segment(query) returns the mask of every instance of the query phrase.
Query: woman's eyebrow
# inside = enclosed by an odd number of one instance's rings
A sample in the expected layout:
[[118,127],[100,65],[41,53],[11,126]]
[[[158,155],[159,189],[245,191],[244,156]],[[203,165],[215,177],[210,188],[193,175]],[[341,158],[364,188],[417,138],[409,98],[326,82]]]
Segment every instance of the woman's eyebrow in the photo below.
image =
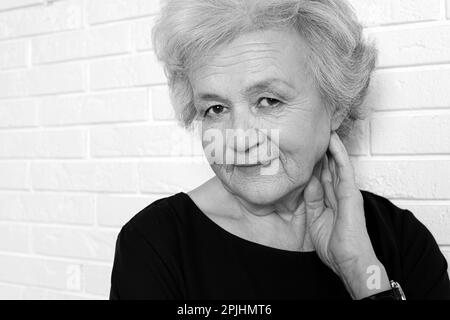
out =
[[271,92],[278,89],[279,91],[280,89],[284,92],[283,88],[287,87],[291,90],[295,90],[295,89],[291,84],[284,80],[277,78],[269,78],[271,79],[266,79],[262,81],[260,81],[248,87],[243,89],[241,92],[242,95],[248,96],[265,91],[267,91]]
[[197,95],[196,95],[195,99],[197,100],[206,101],[215,101],[230,105],[232,103],[226,98],[222,97],[219,95],[211,93],[201,93]]
[[[269,78],[271,79],[266,79],[253,84],[248,87],[241,90],[241,94],[246,96],[250,96],[262,92],[267,91],[271,92],[279,90],[285,93],[285,86],[291,90],[296,90],[291,84],[284,80],[276,78]],[[213,93],[200,93],[195,96],[195,100],[206,101],[215,101],[230,105],[231,104],[230,100],[217,94]]]

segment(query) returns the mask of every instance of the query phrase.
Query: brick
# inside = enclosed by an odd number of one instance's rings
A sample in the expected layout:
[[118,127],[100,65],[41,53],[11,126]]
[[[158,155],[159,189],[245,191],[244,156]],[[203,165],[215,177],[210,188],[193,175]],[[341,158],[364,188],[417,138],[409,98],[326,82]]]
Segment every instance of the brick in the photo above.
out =
[[30,251],[30,236],[29,227],[25,225],[18,225],[9,223],[2,222],[0,225],[0,251],[21,252],[26,253]]
[[74,0],[69,1],[57,1],[47,6],[39,6],[27,8],[19,10],[0,12],[0,39],[34,35],[60,31],[77,29],[82,27],[82,1]]
[[372,119],[371,132],[371,136],[372,154],[409,154],[413,155],[422,154],[435,154],[450,153],[450,113],[433,113],[435,114],[417,115],[410,114],[398,115],[378,115]]
[[28,167],[27,163],[23,162],[13,161],[15,162],[6,162],[2,161],[0,164],[0,189],[28,189],[29,187],[28,171]]
[[386,197],[394,199],[450,199],[450,181],[448,178],[450,174],[450,162],[447,160],[353,160],[357,185],[362,189],[368,190]]
[[371,107],[376,110],[412,109],[446,107],[450,106],[450,92],[447,85],[450,81],[450,67],[440,66],[440,67],[421,70],[380,70],[375,73],[369,89],[366,105]]
[[156,161],[141,163],[139,166],[139,172],[141,191],[152,193],[164,193],[171,194],[183,191],[188,191],[198,186],[215,175],[206,160],[198,160],[194,159],[188,160],[183,160],[175,159],[172,161]]
[[149,50],[153,49],[152,41],[151,36],[151,30],[155,22],[155,17],[151,17],[141,20],[137,21],[135,24],[135,33],[136,49],[140,51]]
[[66,33],[34,38],[32,41],[32,51],[33,53],[32,60],[34,64],[53,62],[92,57],[125,53],[130,50],[130,43],[131,29],[130,24],[124,23],[111,26],[95,28],[89,30],[77,31]]
[[446,0],[447,18],[450,19],[450,0]]
[[105,128],[95,128],[91,130],[90,141],[91,155],[96,157],[115,156],[180,156],[192,154],[193,137],[182,128],[174,124],[168,125],[165,124],[161,125],[144,125],[136,126]]
[[154,53],[147,53],[123,58],[106,59],[92,62],[90,66],[90,72],[91,88],[94,90],[123,87],[152,85],[163,84],[167,81],[164,74],[162,66],[157,61]]
[[450,245],[450,233],[448,232],[450,229],[450,205],[439,205],[427,204],[427,202],[423,202],[422,204],[409,204],[406,202],[401,201],[397,202],[393,201],[394,204],[403,209],[407,209],[413,213],[417,219],[423,223],[431,232],[439,245]]
[[[177,127],[163,71],[152,50],[151,31],[158,8],[158,0],[77,0],[49,1],[45,6],[42,0],[1,0],[0,9],[0,253],[0,299],[107,299],[109,294],[112,260],[118,230],[134,215],[153,201],[180,191],[189,191],[215,175],[204,158],[200,139]],[[450,260],[449,162],[444,154],[449,154],[450,65],[450,25],[443,20],[444,1],[450,20],[450,0],[351,0],[367,34],[377,40],[380,53],[379,66],[373,77],[366,105],[375,111],[371,121],[358,121],[348,141],[344,142],[356,168],[358,186],[396,201],[399,207],[408,208],[432,232],[446,257]],[[71,287],[70,275],[73,270],[80,270],[80,288]]]
[[78,162],[60,161],[56,163],[42,162],[35,162],[31,164],[31,177],[33,187],[38,190],[54,190],[61,191],[65,190],[72,191],[83,191],[128,192],[132,192],[136,191],[137,185],[137,178],[135,165],[130,163],[108,162]]
[[383,25],[388,24],[437,20],[440,18],[440,0],[430,0],[426,1],[420,0],[350,0],[351,5],[353,6],[358,17],[363,23],[366,26]]
[[80,294],[71,294],[64,292],[51,291],[49,290],[47,294],[47,298],[45,299],[52,300],[105,300],[108,298],[106,297],[96,297],[88,295]]
[[78,130],[40,131],[32,130],[33,131],[4,132],[0,132],[0,158],[81,158],[86,156],[86,139],[85,132]]
[[154,120],[175,120],[175,112],[170,100],[168,86],[156,86],[151,88],[150,89],[152,115]]
[[0,43],[0,69],[18,68],[27,66],[28,52],[28,43],[25,41],[11,41],[13,42]]
[[49,292],[47,296],[48,301],[49,300],[84,300],[108,300],[108,298],[106,297],[100,297],[88,296],[81,294],[69,294],[61,292]]
[[47,97],[39,101],[39,107],[40,123],[45,125],[93,124],[102,123],[136,121],[143,121],[149,118],[147,91],[146,89],[134,89],[121,92],[101,93],[96,94]]
[[375,39],[379,50],[378,63],[378,67],[394,67],[412,65],[419,65],[450,62],[450,25],[441,25],[439,26],[430,26],[418,28],[394,30],[388,30],[373,32],[369,32],[369,37]]
[[0,220],[24,221],[52,223],[79,224],[93,224],[95,213],[95,199],[93,195],[68,195],[35,193],[31,194],[24,193],[20,194],[0,194]]
[[35,287],[26,287],[24,288],[23,289],[22,300],[48,300],[48,289],[39,288]]
[[88,295],[80,293],[70,293],[66,291],[62,291],[51,289],[45,289],[39,288],[27,287],[22,290],[24,291],[22,299],[27,300],[95,300],[106,299],[106,297],[97,297],[92,295]]
[[121,227],[127,222],[136,214],[154,201],[162,196],[139,196],[141,197],[133,196],[129,197],[121,196],[99,195],[97,199],[97,221],[99,225],[111,227]]
[[84,267],[85,285],[85,291],[89,293],[105,296],[105,297],[109,296],[109,293],[111,285],[111,275],[112,267],[107,266],[91,265],[85,265]]
[[22,292],[23,288],[19,286],[6,284],[0,284],[0,300],[21,300],[22,298]]
[[36,100],[10,100],[8,101],[0,101],[0,127],[3,128],[26,127],[32,127],[37,125],[37,111],[38,109]]
[[4,10],[16,8],[42,3],[42,1],[40,0],[2,0],[0,4],[0,10]]
[[92,24],[125,19],[149,15],[157,12],[158,8],[158,1],[138,0],[97,0],[87,2],[87,12],[88,22]]
[[83,82],[84,74],[81,64],[64,64],[62,65],[55,65],[39,67],[21,71],[13,71],[5,72],[0,74],[0,98],[6,98],[33,95],[39,95],[55,93],[62,94],[60,93],[77,92],[81,91],[85,88]]
[[33,249],[36,253],[53,256],[90,259],[112,261],[114,253],[115,243],[117,236],[117,232],[112,231],[88,230],[72,228],[42,227],[33,227],[32,237],[33,245]]
[[13,283],[22,284],[29,286],[37,286],[49,288],[67,289],[68,271],[73,266],[79,266],[75,263],[57,261],[52,259],[35,258],[27,257],[20,257],[2,254],[0,256],[0,281],[5,281]]

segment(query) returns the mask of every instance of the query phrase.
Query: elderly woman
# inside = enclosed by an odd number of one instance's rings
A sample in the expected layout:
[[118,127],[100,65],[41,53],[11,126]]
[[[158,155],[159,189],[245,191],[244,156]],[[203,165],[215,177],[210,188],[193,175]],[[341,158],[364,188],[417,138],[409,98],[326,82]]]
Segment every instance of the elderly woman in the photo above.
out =
[[350,135],[353,123],[364,115],[362,105],[376,60],[376,50],[362,38],[362,29],[347,3],[337,0],[168,0],[163,4],[162,13],[153,30],[154,50],[165,67],[174,107],[179,120],[188,129],[200,123],[205,153],[216,176],[191,191],[178,193],[153,202],[131,219],[122,229],[117,240],[110,299],[365,299],[403,299],[450,298],[450,284],[447,272],[447,263],[430,232],[409,210],[399,208],[383,197],[357,188],[348,154],[341,141]]

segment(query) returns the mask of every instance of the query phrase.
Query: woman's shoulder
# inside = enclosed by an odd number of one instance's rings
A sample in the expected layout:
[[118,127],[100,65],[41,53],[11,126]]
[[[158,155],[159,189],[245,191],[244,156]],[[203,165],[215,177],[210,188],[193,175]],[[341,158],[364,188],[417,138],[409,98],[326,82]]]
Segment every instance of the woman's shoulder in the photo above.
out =
[[[413,245],[417,249],[419,246],[424,248],[428,245],[435,246],[436,242],[431,232],[416,216],[411,210],[399,207],[393,203],[388,199],[384,197],[368,191],[360,190],[363,196],[366,221],[368,230],[378,227],[378,231],[383,226],[385,231],[389,229],[402,246],[402,250],[409,250]],[[389,236],[389,233],[384,233],[384,237]]]
[[362,194],[364,202],[364,210],[367,230],[377,255],[389,260],[389,264],[395,265],[401,261],[406,253],[405,248],[410,246],[418,239],[434,240],[430,232],[415,216],[411,211],[399,207],[386,197],[366,190],[360,190]]
[[366,220],[370,223],[376,223],[381,224],[391,229],[391,231],[398,233],[400,228],[402,228],[410,226],[423,227],[423,225],[409,209],[399,207],[389,199],[383,196],[367,190],[361,190],[364,202],[364,208],[366,216]]
[[365,190],[360,190],[363,195],[367,229],[377,256],[386,268],[390,277],[399,281],[404,287],[407,297],[415,299],[432,298],[450,298],[450,284],[447,272],[448,264],[431,232],[415,215],[412,211],[398,207],[387,198]]
[[402,213],[403,209],[394,204],[391,200],[385,197],[367,190],[359,189],[363,197],[364,203],[364,209],[370,212],[379,213],[383,214],[385,218],[395,219],[399,217],[397,216]]
[[171,298],[182,299],[181,291],[182,273],[180,266],[181,251],[180,247],[182,236],[178,233],[179,218],[180,214],[176,208],[182,206],[183,194],[178,193],[173,195],[157,199],[135,214],[121,229],[117,237],[114,261],[111,279],[111,290],[110,295],[111,299],[164,299]]
[[395,241],[397,246],[412,236],[412,231],[419,232],[419,236],[430,236],[431,234],[427,228],[417,218],[410,210],[398,206],[389,199],[383,196],[367,190],[360,190],[362,194],[364,202],[364,209],[366,220],[367,228],[370,234],[374,237],[378,236],[381,232],[383,239]]
[[188,219],[190,207],[188,200],[183,192],[180,192],[175,194],[157,199],[138,212],[127,222],[123,226],[120,231],[121,234],[130,233],[138,234],[142,238],[148,242],[153,243],[163,243],[168,244],[177,242],[179,237],[178,233],[181,225],[185,224]]
[[367,227],[374,227],[374,225],[383,226],[399,236],[407,237],[412,231],[419,232],[424,235],[430,236],[431,234],[425,226],[416,216],[413,212],[406,208],[402,208],[393,203],[391,200],[385,197],[367,190],[360,190],[364,200],[364,209],[366,217]]

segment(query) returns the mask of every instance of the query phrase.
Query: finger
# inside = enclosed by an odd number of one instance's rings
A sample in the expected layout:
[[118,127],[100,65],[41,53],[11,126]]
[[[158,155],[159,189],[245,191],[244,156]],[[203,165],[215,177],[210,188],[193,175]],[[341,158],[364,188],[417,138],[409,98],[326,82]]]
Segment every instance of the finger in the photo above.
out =
[[320,177],[320,180],[324,188],[325,192],[324,200],[325,202],[325,206],[329,208],[333,207],[332,206],[327,196],[327,191],[325,185],[326,187],[326,182],[329,178],[327,175],[327,174],[324,169],[326,168],[328,161],[326,158],[326,155],[324,155],[324,156],[321,161],[322,161],[322,169]]
[[337,202],[334,189],[333,181],[333,177],[329,167],[330,165],[327,155],[325,153],[323,160],[323,165],[321,179],[323,185],[325,190],[325,199],[328,207],[332,208],[333,212],[337,213]]
[[329,171],[327,171],[328,161],[326,154],[325,154],[322,159],[322,169],[321,173],[320,180],[324,188],[325,194],[324,196],[325,206],[332,209],[332,205],[329,199],[329,186],[331,179],[332,181]]
[[304,191],[304,197],[306,208],[307,225],[310,227],[320,215],[321,215],[325,208],[324,205],[324,193],[323,188],[320,182],[315,175],[312,175],[310,180]]
[[335,161],[333,157],[332,158],[331,153],[327,152],[328,161],[329,163],[329,167],[332,177],[332,183],[335,190],[339,183],[339,177],[337,173]]
[[321,159],[319,162],[317,162],[313,169],[312,176],[315,176],[320,182],[321,173],[323,165],[323,163]]
[[338,212],[335,219],[347,221],[349,223],[354,223],[355,219],[355,214],[364,212],[362,196],[355,184],[353,169],[347,152],[344,145],[335,132],[334,132],[330,141],[330,145],[329,149],[331,156],[329,160],[331,163],[330,169],[336,180],[335,191],[335,195],[337,200]]
[[305,234],[303,242],[302,250],[303,252],[314,251],[314,247],[308,227],[306,227],[305,230]]
[[332,204],[331,203],[328,199],[328,197],[326,195],[327,192],[325,190],[325,197],[324,201],[325,203],[325,207],[332,208]]
[[335,161],[335,165],[337,166],[337,172],[340,179],[345,182],[354,182],[354,175],[352,166],[346,149],[344,145],[338,136],[336,132],[331,133],[329,148],[331,154]]

